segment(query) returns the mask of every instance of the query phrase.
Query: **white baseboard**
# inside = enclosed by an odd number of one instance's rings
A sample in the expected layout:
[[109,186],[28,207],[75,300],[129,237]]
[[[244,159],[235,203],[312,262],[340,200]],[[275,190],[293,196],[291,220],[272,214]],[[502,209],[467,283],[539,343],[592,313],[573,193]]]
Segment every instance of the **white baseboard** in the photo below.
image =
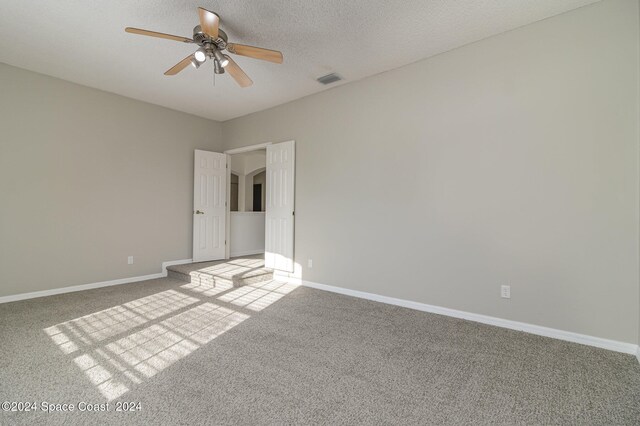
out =
[[640,347],[635,344],[617,341],[571,332],[525,323],[478,314],[432,305],[354,290],[317,283],[293,278],[288,280],[292,283],[318,289],[355,297],[404,307],[420,311],[438,314],[472,321],[525,332],[533,334],[557,339],[601,348],[629,354],[636,354],[640,363]]
[[44,297],[54,295],[112,286],[131,283],[148,280],[162,278],[167,276],[167,266],[187,263],[191,263],[191,259],[183,259],[185,260],[170,261],[162,263],[162,272],[160,273],[146,275],[119,279],[79,285],[53,289],[19,294],[0,297],[0,304],[5,303],[29,299]]
[[232,252],[230,253],[230,257],[248,256],[253,255],[261,254],[265,253],[265,252],[264,248],[260,250],[252,250],[236,252]]
[[167,271],[167,267],[169,266],[180,265],[184,264],[193,263],[193,259],[183,259],[181,260],[170,261],[164,262],[162,264],[162,273],[164,277],[166,277],[168,272]]
[[54,289],[32,292],[0,297],[0,303],[4,303],[29,299],[67,293],[93,289],[98,288],[131,283],[141,281],[155,279],[164,277],[165,275],[161,273],[147,275],[113,280],[93,283],[66,287]]

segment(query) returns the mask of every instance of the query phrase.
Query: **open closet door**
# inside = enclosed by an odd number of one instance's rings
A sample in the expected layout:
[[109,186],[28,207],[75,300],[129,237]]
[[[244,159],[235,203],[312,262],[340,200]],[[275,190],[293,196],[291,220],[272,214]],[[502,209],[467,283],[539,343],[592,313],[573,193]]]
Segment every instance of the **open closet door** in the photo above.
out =
[[268,145],[266,151],[266,173],[267,177],[266,192],[265,267],[293,273],[294,265],[294,196],[295,156],[294,141]]
[[193,237],[193,262],[225,259],[226,230],[226,179],[227,175],[226,164],[226,154],[199,150],[195,150],[194,176]]

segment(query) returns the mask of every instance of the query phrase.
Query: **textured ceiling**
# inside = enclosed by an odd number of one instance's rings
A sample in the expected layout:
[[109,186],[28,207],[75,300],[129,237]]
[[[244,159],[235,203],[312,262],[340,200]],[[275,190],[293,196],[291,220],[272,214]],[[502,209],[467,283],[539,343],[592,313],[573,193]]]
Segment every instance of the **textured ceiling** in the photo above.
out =
[[[264,109],[333,87],[319,85],[314,79],[330,72],[338,72],[348,82],[388,70],[524,25],[591,3],[596,0],[260,0],[250,1],[168,0],[2,0],[0,6],[0,62],[204,117],[222,121]],[[193,45],[124,33],[124,27],[130,26],[191,37],[194,26],[198,23],[197,6],[213,10],[221,16],[221,28],[228,33],[230,41],[281,50],[285,59],[281,65],[235,56],[236,61],[254,81],[254,86],[240,89],[228,75],[216,76],[215,85],[212,64],[208,62],[198,70],[190,67],[175,77],[165,77],[163,72],[195,50]]]

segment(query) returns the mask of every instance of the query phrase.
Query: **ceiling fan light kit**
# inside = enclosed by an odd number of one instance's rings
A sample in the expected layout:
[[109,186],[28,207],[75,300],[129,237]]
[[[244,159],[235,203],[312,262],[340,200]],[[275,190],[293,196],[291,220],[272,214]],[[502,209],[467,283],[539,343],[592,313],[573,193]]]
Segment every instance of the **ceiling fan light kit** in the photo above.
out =
[[196,59],[199,63],[203,63],[206,59],[206,53],[204,49],[202,48],[200,49],[199,49],[194,53],[195,61]]
[[200,48],[164,73],[169,76],[176,75],[190,64],[196,69],[208,59],[214,61],[214,73],[219,74],[225,73],[225,68],[235,81],[243,88],[251,86],[253,82],[229,55],[223,53],[225,50],[230,53],[280,64],[283,62],[283,54],[278,51],[232,43],[228,43],[227,34],[219,28],[220,18],[217,14],[202,8],[198,8],[200,24],[194,27],[192,39],[184,37],[135,28],[128,27],[124,30],[129,33],[167,39],[180,42],[197,44]]
[[220,66],[225,67],[229,64],[229,60],[217,49],[214,49],[213,52],[214,57],[217,62]]
[[[223,65],[216,59],[214,59],[214,70],[215,74],[224,74],[225,70]],[[228,60],[227,63],[228,65]]]

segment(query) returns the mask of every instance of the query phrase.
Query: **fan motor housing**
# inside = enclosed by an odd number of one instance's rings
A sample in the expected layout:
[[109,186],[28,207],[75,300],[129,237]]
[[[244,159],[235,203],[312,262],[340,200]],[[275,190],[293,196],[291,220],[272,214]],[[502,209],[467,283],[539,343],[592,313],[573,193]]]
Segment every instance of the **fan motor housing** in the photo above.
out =
[[207,43],[211,43],[215,45],[219,50],[225,49],[227,44],[228,38],[226,33],[221,29],[218,30],[218,39],[213,39],[211,38],[203,32],[200,25],[197,25],[193,30],[193,39],[196,44],[203,46]]

